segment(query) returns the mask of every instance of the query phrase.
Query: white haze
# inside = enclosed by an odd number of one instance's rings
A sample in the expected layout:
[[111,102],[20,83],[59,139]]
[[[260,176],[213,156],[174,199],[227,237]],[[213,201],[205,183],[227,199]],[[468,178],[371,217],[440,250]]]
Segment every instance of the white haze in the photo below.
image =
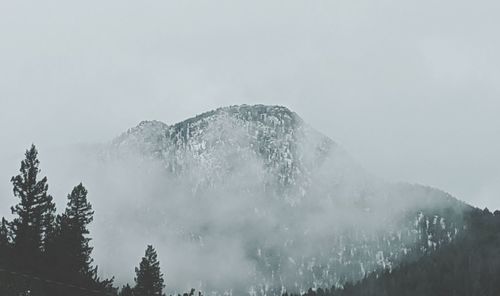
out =
[[[133,208],[145,192],[162,196],[168,185],[152,186],[127,169],[105,169],[70,151],[84,145],[106,142],[145,119],[158,119],[170,124],[222,105],[249,103],[282,104],[297,112],[307,122],[342,145],[368,171],[385,179],[417,182],[439,187],[475,205],[500,209],[500,73],[500,39],[496,37],[500,25],[498,1],[483,0],[475,1],[340,1],[139,1],[107,1],[0,1],[0,213],[8,216],[8,207],[17,202],[12,195],[10,177],[16,174],[25,149],[33,142],[39,146],[42,172],[49,177],[50,192],[55,196],[59,210],[63,209],[66,195],[81,180],[88,186],[90,199],[97,209],[94,226],[96,263],[100,264],[105,274],[116,273],[119,279],[129,280],[147,242],[157,243],[158,238],[134,229],[141,238],[120,246],[119,254],[110,254],[111,240],[103,219],[113,213],[117,203]],[[158,243],[167,282],[172,284],[177,276],[194,272],[191,266],[175,260],[177,247]],[[231,248],[212,251],[213,258],[224,258],[241,266],[233,278],[240,279],[248,271],[237,241],[225,241]],[[150,223],[139,219],[155,218],[124,211],[122,225]],[[122,268],[107,266],[113,256],[125,260]],[[187,219],[188,225],[198,227],[198,222]],[[123,182],[141,186],[122,187]],[[180,194],[172,202],[183,202]],[[153,179],[154,185],[163,182]]]
[[[381,231],[388,232],[396,228],[403,209],[413,207],[415,200],[403,195],[391,200],[388,211],[388,192],[383,182],[367,174],[342,151],[334,150],[330,160],[319,165],[311,174],[309,192],[305,198],[285,200],[264,190],[263,184],[275,178],[263,166],[263,161],[249,149],[238,149],[224,145],[212,152],[206,166],[194,159],[180,178],[166,177],[162,162],[136,153],[134,145],[119,151],[103,146],[75,146],[70,149],[50,150],[40,149],[43,171],[49,175],[50,192],[54,194],[59,210],[63,210],[66,193],[81,180],[89,190],[89,198],[96,212],[91,232],[95,249],[93,254],[102,276],[116,276],[117,283],[133,282],[134,271],[147,244],[153,244],[158,251],[162,269],[166,276],[168,293],[184,291],[203,283],[203,288],[224,289],[247,289],[256,275],[255,258],[259,249],[276,247],[288,258],[318,257],[318,246],[329,243],[329,238],[348,229],[363,230],[368,237]],[[247,130],[239,129],[232,121],[223,119],[204,132],[204,139],[227,137],[239,147],[249,147]],[[301,160],[311,162],[321,137],[314,135],[299,141]],[[354,206],[361,193],[368,193],[367,206],[371,209],[367,212],[363,207]],[[288,239],[299,241],[293,248],[285,248]],[[209,177],[210,181],[199,181]]]
[[144,119],[156,119],[171,123],[222,105],[249,103],[284,104],[297,112],[308,122],[347,148],[368,170],[387,179],[408,180],[444,188],[460,198],[481,206],[499,209],[500,159],[500,111],[499,94],[500,43],[497,37],[499,2],[490,0],[398,1],[391,0],[375,1],[219,1],[95,1],[0,1],[0,163],[0,189],[3,196],[11,192],[8,180],[16,166],[19,154],[32,142],[38,143],[43,152],[68,144],[108,140]]

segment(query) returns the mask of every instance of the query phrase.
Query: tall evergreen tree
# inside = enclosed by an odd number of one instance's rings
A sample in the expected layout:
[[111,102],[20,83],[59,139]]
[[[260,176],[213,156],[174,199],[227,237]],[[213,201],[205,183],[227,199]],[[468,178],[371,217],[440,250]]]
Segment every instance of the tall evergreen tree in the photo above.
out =
[[2,250],[5,248],[10,247],[10,232],[8,227],[9,225],[7,221],[3,216],[0,225],[0,249]]
[[11,251],[11,246],[9,226],[7,221],[3,216],[1,221],[0,228],[0,266],[4,266],[5,267],[9,262]]
[[[67,206],[64,213],[57,216],[55,226],[48,240],[48,246],[46,258],[47,262],[52,266],[49,272],[51,278],[85,288],[89,289],[103,291],[101,292],[113,294],[117,291],[113,286],[113,279],[99,279],[97,275],[97,267],[92,267],[92,262],[91,253],[93,249],[89,244],[90,242],[88,225],[93,221],[93,216],[94,212],[90,203],[87,199],[88,190],[81,183],[74,187],[68,197]],[[66,290],[60,290],[50,291],[54,295],[66,295],[70,292],[74,294],[76,291]]]
[[83,275],[91,279],[95,274],[95,269],[91,267],[92,262],[91,253],[93,248],[89,244],[91,239],[86,236],[89,234],[88,226],[93,220],[93,216],[94,212],[90,203],[87,199],[88,192],[81,182],[79,185],[75,186],[68,196],[67,208],[63,214],[57,217],[57,227],[53,230],[53,235],[50,239],[48,254],[51,260],[53,260],[60,270],[65,271],[58,276],[67,277],[75,277],[79,278]]
[[163,296],[162,290],[165,286],[163,276],[160,271],[160,266],[159,262],[157,258],[157,253],[151,245],[148,245],[146,250],[145,255],[141,260],[139,268],[135,269],[136,274],[134,292],[134,296]]
[[88,226],[93,220],[93,216],[94,212],[90,203],[87,199],[88,192],[81,182],[80,184],[73,188],[72,192],[68,196],[68,201],[66,210],[62,218],[62,236],[67,238],[70,252],[71,252],[70,257],[73,258],[72,270],[85,274],[89,274],[92,272],[91,265],[92,261],[91,254],[93,248],[89,246],[90,238],[86,237],[89,233]]
[[55,211],[55,206],[50,195],[47,193],[48,189],[47,178],[37,179],[40,172],[39,165],[38,152],[34,144],[25,153],[25,158],[21,163],[20,174],[11,178],[14,195],[20,199],[19,203],[11,208],[13,214],[18,216],[10,223],[17,263],[19,268],[26,269],[31,269],[38,268],[37,264],[40,262],[41,254],[48,229],[53,220],[53,216]]

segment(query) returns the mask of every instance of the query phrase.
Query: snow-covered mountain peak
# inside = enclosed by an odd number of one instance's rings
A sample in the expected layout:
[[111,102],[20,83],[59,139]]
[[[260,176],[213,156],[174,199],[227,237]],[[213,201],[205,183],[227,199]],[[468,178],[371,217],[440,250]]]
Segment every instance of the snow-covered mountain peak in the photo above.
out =
[[219,108],[169,126],[159,121],[143,121],[137,126],[129,130],[113,141],[113,147],[119,151],[135,151],[147,158],[160,159],[168,171],[177,175],[189,172],[190,176],[197,179],[197,184],[211,185],[224,179],[238,167],[247,163],[260,163],[265,173],[270,175],[273,183],[277,184],[281,189],[294,187],[304,194],[312,171],[317,166],[335,150],[336,144],[330,139],[311,128],[295,113],[283,106],[249,105],[239,105]]
[[266,122],[267,118],[270,117],[278,119],[281,119],[280,122],[293,124],[302,123],[302,119],[297,114],[286,107],[277,105],[248,105],[245,104],[241,105],[234,105],[225,107],[221,107],[211,111],[205,112],[192,118],[186,120],[177,124],[190,123],[198,120],[216,116],[228,116],[240,119],[241,120]]
[[[167,270],[180,283],[190,287],[192,277],[200,279],[201,288],[211,291],[221,291],[227,287],[239,287],[241,292],[259,290],[258,295],[281,295],[284,287],[296,292],[311,287],[329,287],[360,279],[370,272],[380,268],[391,269],[408,254],[425,254],[452,240],[462,228],[461,215],[465,206],[443,192],[416,185],[386,183],[368,174],[332,140],[310,127],[296,113],[283,106],[242,105],[219,108],[171,125],[156,121],[143,121],[114,140],[107,151],[112,161],[103,164],[103,192],[108,193],[110,183],[118,176],[120,186],[116,193],[104,195],[122,206],[122,210],[112,212],[107,220],[127,221],[126,230],[135,229],[134,237],[149,241],[153,240],[166,251]],[[206,274],[200,266],[214,266],[213,261],[223,267],[220,275]],[[104,240],[117,234],[116,229],[110,229]],[[130,216],[145,218],[138,222]],[[183,258],[173,263],[170,258]],[[239,265],[239,274],[233,271]]]

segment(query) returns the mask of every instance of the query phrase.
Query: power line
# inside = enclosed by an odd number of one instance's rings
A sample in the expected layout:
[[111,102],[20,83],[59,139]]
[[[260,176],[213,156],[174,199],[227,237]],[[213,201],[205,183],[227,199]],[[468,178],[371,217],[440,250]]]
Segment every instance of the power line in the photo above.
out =
[[0,268],[0,272],[2,272],[17,276],[22,276],[20,277],[28,278],[43,282],[50,284],[56,285],[69,288],[76,289],[86,292],[90,292],[90,293],[103,295],[110,296],[116,296],[113,294],[97,290],[90,289],[58,281],[57,281],[46,279],[36,276],[25,273]]

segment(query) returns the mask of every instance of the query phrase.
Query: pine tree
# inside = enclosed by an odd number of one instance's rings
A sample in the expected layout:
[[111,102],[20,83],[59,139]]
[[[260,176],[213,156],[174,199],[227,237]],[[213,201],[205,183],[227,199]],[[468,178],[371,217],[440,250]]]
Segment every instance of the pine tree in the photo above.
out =
[[57,217],[57,227],[53,230],[53,234],[50,238],[48,254],[51,260],[53,260],[60,270],[65,271],[57,277],[66,277],[79,278],[83,275],[88,278],[94,278],[96,269],[91,266],[92,262],[91,253],[93,248],[89,244],[91,239],[86,236],[89,234],[88,226],[93,220],[93,216],[94,212],[90,203],[87,199],[88,192],[81,182],[80,184],[74,187],[72,191],[68,196],[67,208],[63,214]]
[[127,285],[123,286],[119,294],[119,296],[134,296],[133,290],[129,285],[128,283]]
[[44,215],[43,223],[43,227],[45,234],[43,242],[43,249],[46,253],[46,251],[51,239],[54,237],[57,225],[56,220],[57,219],[56,214],[56,208],[55,203],[52,202],[47,205],[47,209]]
[[38,174],[40,173],[38,156],[38,152],[34,144],[30,149],[25,151],[25,158],[21,163],[20,174],[11,178],[14,195],[20,199],[20,203],[11,208],[12,213],[18,216],[10,224],[13,237],[13,241],[18,267],[24,269],[33,269],[37,268],[44,246],[44,241],[46,237],[47,231],[53,221],[53,217],[55,210],[55,206],[50,195],[47,193],[48,189],[47,180],[46,176],[38,181]]
[[10,257],[11,253],[11,249],[10,232],[8,227],[8,223],[6,219],[2,217],[2,218],[0,226],[0,266],[6,266],[9,262]]
[[67,207],[62,219],[62,236],[67,238],[69,240],[70,250],[70,257],[73,258],[73,263],[72,270],[85,274],[89,274],[92,272],[91,265],[92,261],[91,254],[93,248],[89,246],[90,239],[85,236],[89,234],[88,226],[93,220],[93,216],[94,212],[90,203],[87,199],[88,192],[81,182],[80,184],[73,188],[72,192],[68,196],[68,200]]
[[10,247],[10,232],[8,227],[9,225],[7,221],[3,216],[1,221],[0,228],[0,250]]
[[161,292],[165,286],[164,283],[163,276],[160,271],[160,265],[157,259],[157,253],[151,245],[148,245],[146,250],[145,255],[141,260],[139,268],[135,269],[136,274],[134,292],[134,296],[160,296],[165,295]]
[[[103,293],[116,294],[116,290],[113,286],[113,279],[100,279],[97,275],[97,267],[92,266],[93,259],[91,257],[91,253],[93,249],[89,244],[90,242],[88,225],[93,221],[93,216],[94,212],[90,203],[87,199],[88,190],[81,183],[74,187],[68,197],[67,206],[64,213],[57,216],[55,226],[48,239],[48,246],[46,258],[51,267],[48,273],[50,277],[59,281],[65,282],[89,289],[102,291]],[[71,290],[51,291],[52,295],[67,295]]]

